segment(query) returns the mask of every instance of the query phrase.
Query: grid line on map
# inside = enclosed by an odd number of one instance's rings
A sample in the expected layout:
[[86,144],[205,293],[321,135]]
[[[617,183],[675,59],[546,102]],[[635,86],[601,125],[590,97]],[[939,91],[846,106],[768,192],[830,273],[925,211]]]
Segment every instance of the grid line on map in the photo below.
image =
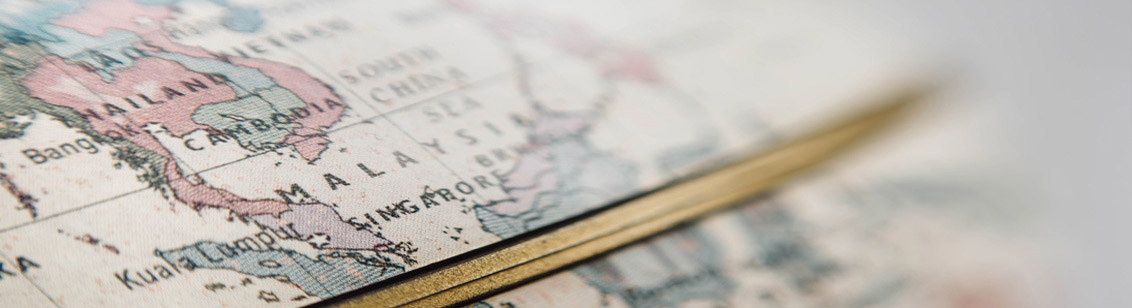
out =
[[[20,276],[24,278],[27,282],[41,294],[51,303],[58,308],[63,307],[57,303],[53,297],[52,297],[37,283],[29,277],[21,270]],[[0,261],[7,262],[10,264],[17,264],[15,259],[11,259],[8,255],[0,251],[0,258],[3,258]]]

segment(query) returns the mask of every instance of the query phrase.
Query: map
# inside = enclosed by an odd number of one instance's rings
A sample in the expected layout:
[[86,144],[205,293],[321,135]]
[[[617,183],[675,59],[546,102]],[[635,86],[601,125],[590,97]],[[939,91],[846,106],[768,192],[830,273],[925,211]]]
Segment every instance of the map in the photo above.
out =
[[[941,138],[924,142],[921,137],[940,137],[920,129],[899,141],[874,149],[919,148],[892,154],[874,150],[843,167],[828,168],[808,179],[692,224],[630,246],[472,304],[467,308],[578,307],[985,307],[1032,307],[1041,306],[1020,287],[1037,265],[1030,244],[1019,240],[1019,234],[1001,229],[1005,226],[1017,226],[1016,218],[984,212],[1005,204],[987,173],[986,154],[966,156],[949,151],[937,151]],[[955,131],[943,122],[927,130]],[[978,137],[959,134],[969,141]]]
[[[0,260],[0,307],[199,307],[234,306],[294,307],[312,304],[610,204],[758,150],[854,107],[844,101],[902,77],[910,52],[864,21],[827,4],[669,1],[542,3],[500,1],[198,0],[4,1],[0,7]],[[636,306],[667,306],[689,298],[718,298],[740,288],[714,265],[726,256],[709,233],[691,231],[574,271],[596,289]],[[792,239],[766,238],[805,258],[771,262],[800,274],[793,283],[807,284],[840,266],[795,247]],[[666,261],[689,264],[672,272],[626,272],[624,263],[665,268]],[[750,225],[775,232],[791,217]],[[672,292],[637,294],[632,289],[678,287]],[[674,285],[638,285],[660,280]]]

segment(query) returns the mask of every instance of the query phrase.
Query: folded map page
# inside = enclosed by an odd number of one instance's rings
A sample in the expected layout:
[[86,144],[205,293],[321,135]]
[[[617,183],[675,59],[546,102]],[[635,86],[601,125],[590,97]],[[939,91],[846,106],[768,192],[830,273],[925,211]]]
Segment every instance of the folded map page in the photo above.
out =
[[994,144],[963,126],[970,123],[951,110],[952,116],[941,116],[940,112],[924,113],[912,120],[919,124],[869,147],[852,158],[738,207],[572,267],[567,270],[471,304],[468,308],[575,307],[974,307],[1047,307],[1035,291],[1041,289],[1039,247],[1024,235],[1026,216],[1006,183],[1009,179],[994,152],[971,144]]
[[0,7],[0,187],[0,307],[301,306],[370,285],[505,239],[581,214],[763,148],[858,106],[846,103],[901,80],[916,54],[876,26],[832,4],[664,1],[542,3],[469,1],[115,1],[11,1]]

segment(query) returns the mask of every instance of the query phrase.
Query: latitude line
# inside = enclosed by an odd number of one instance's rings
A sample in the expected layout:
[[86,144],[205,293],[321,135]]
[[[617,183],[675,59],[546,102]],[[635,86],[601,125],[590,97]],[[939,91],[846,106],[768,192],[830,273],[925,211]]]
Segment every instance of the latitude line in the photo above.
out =
[[[19,276],[23,277],[26,281],[36,289],[52,303],[56,307],[61,308],[62,306],[58,304],[53,297],[47,294],[47,292],[33,280],[29,277],[22,271]],[[0,256],[4,259],[1,261],[6,261],[12,264],[19,264],[5,254],[0,250]]]
[[[0,230],[0,234],[4,233],[49,220],[75,212],[121,198],[143,191],[150,189],[150,187],[145,187],[125,192],[86,204],[81,206],[75,207],[36,219],[6,227]],[[179,178],[175,180],[185,180],[187,179]]]

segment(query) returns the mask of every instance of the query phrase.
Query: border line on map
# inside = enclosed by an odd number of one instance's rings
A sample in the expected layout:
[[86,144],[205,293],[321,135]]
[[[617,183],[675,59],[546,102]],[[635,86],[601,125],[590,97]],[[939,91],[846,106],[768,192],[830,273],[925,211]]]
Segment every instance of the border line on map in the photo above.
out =
[[724,167],[646,193],[594,213],[537,231],[532,235],[498,243],[453,259],[459,260],[422,268],[419,274],[348,293],[315,306],[348,308],[359,307],[440,307],[456,305],[498,293],[572,265],[726,208],[753,197],[808,171],[850,150],[889,126],[930,93],[933,87],[920,83],[913,83],[871,100],[867,107],[810,134],[788,139],[767,151]]

